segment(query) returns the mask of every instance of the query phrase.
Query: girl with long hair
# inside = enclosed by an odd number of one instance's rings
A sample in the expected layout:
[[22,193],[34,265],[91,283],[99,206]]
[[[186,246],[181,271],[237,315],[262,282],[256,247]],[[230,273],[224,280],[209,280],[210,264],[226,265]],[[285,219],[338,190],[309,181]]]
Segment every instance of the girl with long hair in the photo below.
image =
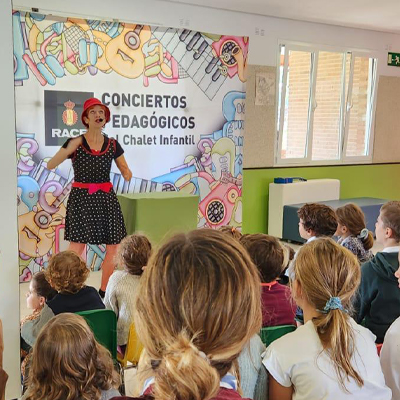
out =
[[237,365],[237,358],[252,336],[260,330],[261,322],[260,279],[256,268],[238,241],[234,240],[224,233],[213,230],[203,229],[175,236],[162,246],[151,260],[143,276],[136,302],[135,322],[139,337],[144,346],[138,369],[139,395],[159,400],[207,400],[212,398],[221,399],[240,399],[240,382]]
[[331,239],[326,238],[313,241],[303,246],[299,251],[290,269],[293,296],[296,302],[304,311],[304,325],[272,343],[268,348],[263,362],[270,374],[269,395],[270,400],[309,399],[335,400],[340,399],[374,399],[387,400],[391,399],[391,391],[385,384],[375,344],[375,336],[367,329],[357,324],[351,317],[352,301],[360,282],[360,268],[356,257],[349,251],[336,243]]
[[370,249],[373,247],[374,241],[373,234],[366,227],[365,216],[360,207],[352,202],[336,209],[336,214],[338,222],[338,227],[335,235],[339,237],[338,243],[346,248],[356,255],[360,263],[361,264],[372,259],[374,255]]
[[27,390],[22,399],[27,400],[107,400],[119,395],[117,388],[119,384],[119,375],[115,370],[110,353],[101,345],[97,343],[91,330],[82,317],[71,313],[65,313],[51,319],[39,335],[33,348],[32,358],[28,377]]

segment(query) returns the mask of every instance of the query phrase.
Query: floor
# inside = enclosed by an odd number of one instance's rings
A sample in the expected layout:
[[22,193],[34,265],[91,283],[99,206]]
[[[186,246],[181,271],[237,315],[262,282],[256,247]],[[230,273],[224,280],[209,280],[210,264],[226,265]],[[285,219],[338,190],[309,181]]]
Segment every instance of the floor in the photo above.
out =
[[[26,295],[29,289],[29,283],[20,283],[20,312],[21,318],[27,315],[31,312],[26,306]],[[135,378],[136,368],[131,368],[126,371],[125,377],[126,385],[126,395],[133,395],[132,391],[135,384]],[[95,272],[91,272],[87,281],[87,286],[92,286],[96,288],[100,287],[101,278],[101,274],[100,270]],[[372,251],[375,253],[382,250],[382,246],[376,243],[375,243]],[[302,246],[291,243],[289,245],[293,247],[296,251]]]

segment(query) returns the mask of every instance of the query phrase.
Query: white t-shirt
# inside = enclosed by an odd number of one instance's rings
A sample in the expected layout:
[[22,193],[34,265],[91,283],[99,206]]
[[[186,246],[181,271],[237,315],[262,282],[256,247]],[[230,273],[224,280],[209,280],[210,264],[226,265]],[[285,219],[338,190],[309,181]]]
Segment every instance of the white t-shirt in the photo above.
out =
[[263,362],[268,371],[279,384],[285,387],[294,386],[293,399],[298,400],[317,400],[368,399],[391,400],[391,390],[386,386],[378,357],[375,342],[375,337],[368,329],[356,324],[355,320],[349,318],[354,330],[355,346],[356,350],[353,356],[352,364],[364,381],[364,385],[360,388],[352,378],[346,383],[347,393],[341,388],[333,363],[327,354],[323,350],[321,342],[312,321],[308,322],[294,331],[273,342],[267,349]]
[[382,347],[380,360],[386,383],[392,390],[393,400],[400,400],[400,316],[392,324],[385,335],[384,342]]

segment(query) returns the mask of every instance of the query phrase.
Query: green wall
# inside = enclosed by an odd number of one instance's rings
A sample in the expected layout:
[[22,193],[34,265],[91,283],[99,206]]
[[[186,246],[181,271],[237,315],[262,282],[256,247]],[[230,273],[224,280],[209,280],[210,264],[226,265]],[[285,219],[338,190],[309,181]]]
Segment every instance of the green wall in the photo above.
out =
[[243,179],[243,233],[255,233],[260,232],[267,233],[268,219],[268,205],[269,183],[273,182],[274,177],[303,177],[307,179],[317,179],[326,178],[339,179],[341,182],[341,198],[362,197],[373,197],[400,200],[400,164],[377,164],[373,165],[331,166],[292,168],[246,169],[245,168]]

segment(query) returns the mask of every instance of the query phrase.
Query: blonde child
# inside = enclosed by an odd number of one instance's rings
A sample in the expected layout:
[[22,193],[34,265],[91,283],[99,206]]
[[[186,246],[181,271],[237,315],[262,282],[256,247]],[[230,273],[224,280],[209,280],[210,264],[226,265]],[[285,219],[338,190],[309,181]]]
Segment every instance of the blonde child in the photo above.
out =
[[144,348],[138,370],[141,398],[154,398],[158,400],[209,399],[241,399],[237,377],[236,361],[243,348],[253,335],[257,333],[261,327],[260,282],[256,268],[240,243],[217,231],[209,229],[203,229],[175,236],[162,246],[157,253],[150,261],[143,278],[136,301],[135,321],[139,336]]
[[85,263],[74,251],[64,251],[55,255],[50,259],[48,267],[45,272],[46,278],[52,287],[58,292],[52,300],[48,301],[48,305],[55,315],[65,312],[75,312],[99,309],[104,309],[105,307],[96,289],[90,286],[86,286],[85,282],[90,272]]
[[353,203],[350,203],[336,209],[336,214],[338,222],[338,226],[335,235],[339,237],[338,243],[346,248],[356,255],[361,264],[375,257],[370,249],[373,247],[374,241],[373,234],[366,227],[365,217],[360,207]]
[[52,318],[49,322],[41,331],[34,346],[33,351],[26,392],[22,400],[50,400],[71,399],[94,400],[107,400],[119,395],[117,388],[119,384],[119,377],[114,368],[111,356],[107,350],[96,341],[90,328],[82,317],[72,313],[65,313]]
[[117,265],[122,266],[123,270],[114,272],[109,281],[107,287],[104,301],[106,308],[114,311],[117,316],[117,344],[123,348],[127,343],[130,325],[133,321],[134,303],[138,289],[143,269],[147,265],[152,249],[151,244],[147,237],[143,235],[136,234],[125,237],[120,244],[117,255]]
[[329,400],[346,399],[374,399],[387,400],[391,399],[391,391],[385,384],[374,341],[375,337],[369,330],[357,324],[350,316],[352,301],[360,281],[360,268],[356,257],[349,251],[328,238],[321,238],[305,245],[300,249],[291,267],[293,294],[295,301],[304,309],[304,320],[305,324],[292,333],[286,335],[272,343],[267,349],[263,362],[270,375],[269,394],[271,400],[285,400],[294,399],[298,400],[321,399]]

